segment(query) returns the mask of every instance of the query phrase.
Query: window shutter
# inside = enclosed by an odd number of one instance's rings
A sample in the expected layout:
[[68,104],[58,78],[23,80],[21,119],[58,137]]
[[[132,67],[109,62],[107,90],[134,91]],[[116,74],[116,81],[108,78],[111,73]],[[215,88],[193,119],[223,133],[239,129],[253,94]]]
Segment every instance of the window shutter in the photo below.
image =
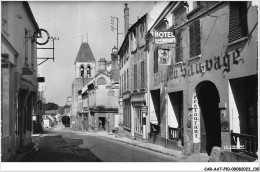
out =
[[154,73],[157,73],[158,71],[158,50],[157,48],[154,52]]
[[144,88],[144,77],[145,79],[144,74],[144,61],[142,61],[141,64],[141,88]]
[[230,21],[229,32],[229,43],[244,37],[247,35],[247,7],[246,2],[230,2],[230,16],[229,23]]
[[183,59],[183,54],[182,41],[181,32],[177,32],[176,35],[176,47],[175,51],[176,55],[176,63],[182,61]]
[[194,57],[200,54],[201,54],[201,50],[200,35],[200,20],[197,20],[195,21],[191,24],[189,29],[190,37],[190,57]]
[[134,90],[137,90],[137,64],[135,64],[134,67]]

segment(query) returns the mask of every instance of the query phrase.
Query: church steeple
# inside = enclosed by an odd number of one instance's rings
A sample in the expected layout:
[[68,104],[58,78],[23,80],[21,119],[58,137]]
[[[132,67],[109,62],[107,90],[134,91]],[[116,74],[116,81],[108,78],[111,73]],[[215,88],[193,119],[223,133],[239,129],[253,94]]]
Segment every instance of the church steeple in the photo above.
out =
[[88,43],[84,42],[82,42],[82,43],[79,50],[76,58],[74,63],[75,67],[75,77],[78,78],[93,78],[95,75],[96,61],[94,57],[91,49]]
[[75,60],[75,63],[73,64],[76,64],[76,62],[96,62],[95,58],[94,57],[91,49],[88,43],[84,42],[82,42],[82,43],[79,50],[78,54]]

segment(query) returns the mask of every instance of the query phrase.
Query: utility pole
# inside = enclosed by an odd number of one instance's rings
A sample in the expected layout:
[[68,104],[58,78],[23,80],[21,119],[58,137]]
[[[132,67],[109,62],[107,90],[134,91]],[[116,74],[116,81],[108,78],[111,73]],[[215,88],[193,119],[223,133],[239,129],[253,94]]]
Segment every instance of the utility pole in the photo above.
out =
[[[119,21],[117,17],[115,17],[111,16],[111,29],[112,31],[117,30],[117,39],[116,37],[117,41],[117,48],[116,46],[117,50],[117,53],[119,51],[118,42],[118,36],[119,34],[123,34],[124,33],[119,33],[118,24]],[[114,19],[116,19],[116,29],[114,26]],[[118,60],[119,62],[119,59]]]

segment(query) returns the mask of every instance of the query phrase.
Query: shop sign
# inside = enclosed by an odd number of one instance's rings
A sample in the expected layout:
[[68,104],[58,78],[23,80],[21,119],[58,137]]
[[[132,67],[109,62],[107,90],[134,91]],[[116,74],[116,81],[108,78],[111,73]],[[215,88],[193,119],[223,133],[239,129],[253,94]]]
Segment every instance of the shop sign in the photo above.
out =
[[29,68],[25,67],[27,68],[22,68],[22,75],[33,75],[33,72],[31,68]]
[[115,96],[115,90],[111,89],[110,88],[107,92],[107,95],[110,96]]
[[175,66],[171,66],[168,70],[168,72],[166,72],[160,71],[154,74],[154,86],[158,85],[162,82],[168,80],[179,80],[199,74],[201,74],[202,78],[204,74],[213,70],[218,71],[222,70],[222,77],[225,78],[227,73],[228,74],[231,70],[231,66],[234,65],[244,64],[244,60],[240,55],[241,49],[236,49],[236,50],[226,54],[222,56],[216,56],[213,58],[208,59],[203,63],[199,62],[194,64],[188,65],[186,64],[190,62],[188,62],[182,63],[181,67],[176,68]]
[[192,119],[193,123],[193,143],[199,143],[200,141],[200,114],[198,100],[196,93],[193,94],[192,103],[192,115],[193,121]]
[[170,50],[168,49],[158,49],[158,64],[161,65],[168,65],[172,64],[170,62]]
[[158,45],[167,44],[172,44],[176,42],[175,39],[174,33],[169,31],[154,31],[154,44],[160,44]]

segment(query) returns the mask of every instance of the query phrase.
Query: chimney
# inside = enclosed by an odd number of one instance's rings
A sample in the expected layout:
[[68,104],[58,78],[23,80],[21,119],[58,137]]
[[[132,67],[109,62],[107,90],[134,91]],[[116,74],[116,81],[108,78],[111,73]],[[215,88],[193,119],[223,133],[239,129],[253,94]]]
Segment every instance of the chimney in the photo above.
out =
[[129,27],[129,9],[127,5],[127,3],[125,3],[124,14],[124,18],[125,32],[124,33],[126,37]]
[[98,71],[106,71],[106,69],[107,63],[106,65],[107,62],[105,58],[101,58],[98,62],[99,67],[98,65]]
[[111,61],[112,67],[111,68],[112,70],[118,68],[119,69],[118,61],[117,60],[117,55],[118,57],[117,52],[113,52],[112,50],[111,57]]

